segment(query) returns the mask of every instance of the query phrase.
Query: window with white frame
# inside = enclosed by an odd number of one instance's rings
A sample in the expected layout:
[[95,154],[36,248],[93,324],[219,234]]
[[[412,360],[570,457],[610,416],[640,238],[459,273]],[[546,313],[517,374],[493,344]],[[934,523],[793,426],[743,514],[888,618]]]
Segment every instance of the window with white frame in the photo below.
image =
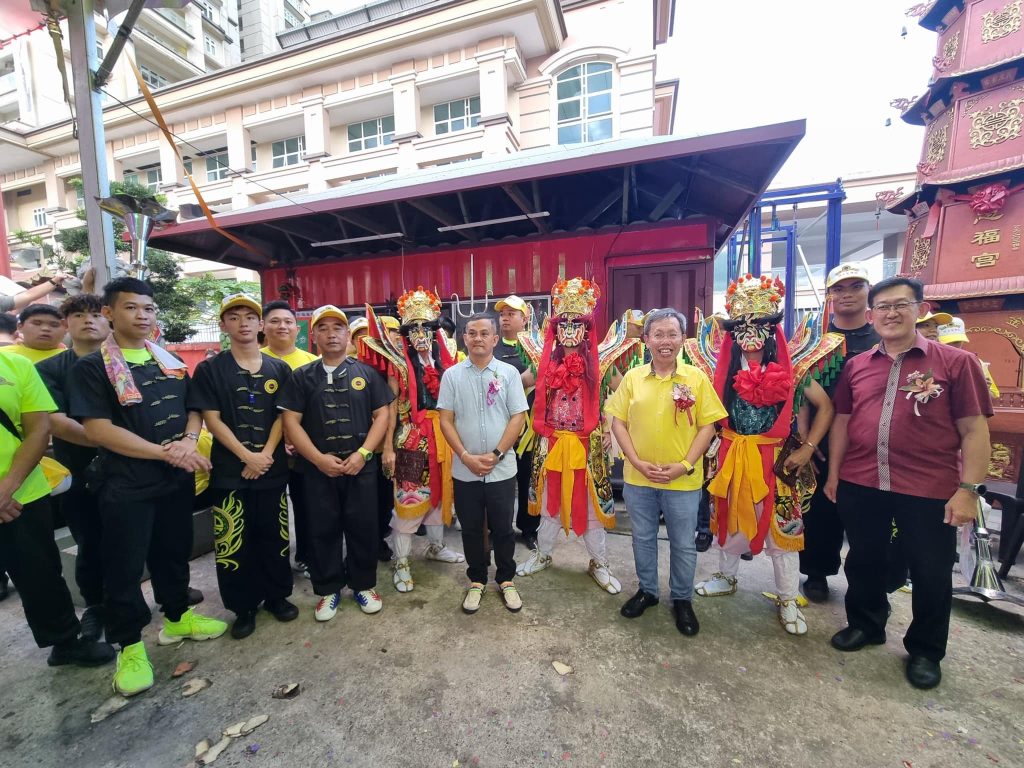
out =
[[304,150],[304,136],[298,136],[278,141],[272,142],[272,168],[278,168],[297,164],[301,161],[301,156]]
[[230,175],[228,161],[228,152],[221,152],[211,155],[207,155],[205,159],[206,165],[206,178],[208,182],[218,181],[228,177]]
[[469,97],[435,105],[433,110],[435,129],[435,134],[440,135],[464,130],[478,125],[480,116],[480,96]]
[[204,35],[204,50],[207,55],[213,56],[217,56],[217,42],[209,35]]
[[257,169],[257,145],[253,142],[250,147],[251,151],[251,169],[254,173]]
[[158,88],[167,85],[168,81],[166,77],[156,72],[145,65],[140,64],[139,67],[142,78],[146,84],[153,88]]
[[124,183],[129,184],[145,186],[152,192],[156,192],[158,184],[162,181],[161,169],[159,167],[150,169],[140,169],[139,171],[127,172],[123,175],[123,179]]
[[193,160],[189,157],[187,157],[182,160],[183,167],[186,172],[191,176],[193,173]]
[[303,21],[285,4],[283,11],[283,16],[286,30],[301,25]]
[[48,219],[45,207],[33,208],[33,228],[40,228],[48,225]]
[[562,145],[597,141],[612,138],[612,90],[613,84],[612,65],[607,62],[590,62],[567,69],[556,77],[556,96],[558,144]]
[[349,125],[347,130],[348,146],[350,152],[357,152],[363,150],[391,144],[393,140],[395,131],[393,114]]
[[202,17],[211,22],[216,23],[215,12],[212,5],[204,0],[196,0],[195,4],[200,10]]

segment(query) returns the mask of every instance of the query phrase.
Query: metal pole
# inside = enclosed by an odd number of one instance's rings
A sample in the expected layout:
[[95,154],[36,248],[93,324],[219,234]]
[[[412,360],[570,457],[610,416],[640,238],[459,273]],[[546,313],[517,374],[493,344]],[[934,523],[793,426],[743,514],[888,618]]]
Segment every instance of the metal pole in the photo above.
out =
[[755,205],[750,214],[749,218],[750,226],[749,224],[750,237],[748,244],[747,272],[758,277],[761,273],[761,210],[760,206]]
[[92,89],[91,74],[96,64],[96,42],[93,0],[69,0],[66,4],[68,17],[68,40],[71,56],[74,97],[77,120],[86,217],[91,266],[96,270],[96,290],[100,291],[115,273],[115,256],[113,230],[110,217],[103,214],[97,200],[109,196],[101,95]]
[[783,227],[786,231],[786,249],[785,282],[787,290],[787,299],[784,306],[784,328],[787,339],[792,338],[793,329],[796,313],[797,285],[795,259],[796,241],[795,226]]
[[828,217],[826,236],[826,275],[840,263],[841,229],[841,199],[833,198],[828,201],[827,213]]
[[814,282],[813,276],[809,268],[809,265],[805,256],[801,245],[797,244],[796,247],[805,272],[812,290],[817,305],[820,310],[822,305],[822,301]]
[[115,37],[94,76],[94,88],[98,89],[105,85],[109,78],[113,68],[131,33],[145,5],[145,0],[133,0],[126,13],[125,17],[121,23]]

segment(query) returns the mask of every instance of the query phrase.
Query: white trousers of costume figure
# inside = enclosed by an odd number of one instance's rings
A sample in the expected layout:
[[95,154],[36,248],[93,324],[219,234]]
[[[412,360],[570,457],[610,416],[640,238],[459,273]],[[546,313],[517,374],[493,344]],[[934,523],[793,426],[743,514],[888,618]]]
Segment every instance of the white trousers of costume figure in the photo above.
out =
[[444,547],[444,525],[440,506],[431,508],[425,515],[414,518],[403,518],[398,516],[396,512],[392,512],[390,543],[396,560],[407,559],[411,553],[412,539],[421,524],[425,526],[429,543],[440,547]]
[[[777,592],[780,600],[791,600],[798,597],[800,573],[799,566],[799,552],[785,550],[778,547],[773,538],[772,532],[770,529],[765,537],[764,550],[772,560]],[[728,536],[725,543],[719,550],[719,569],[722,574],[731,578],[736,578],[742,554],[750,552],[750,542],[744,534],[738,532]],[[755,508],[758,518],[764,513],[763,504],[759,503]]]
[[[588,521],[588,526],[582,538],[591,557],[600,565],[608,566],[606,540],[606,530],[604,526],[597,518],[593,510],[589,508]],[[537,534],[537,543],[539,552],[544,555],[551,556],[560,534],[564,534],[559,518],[553,517],[542,511],[541,520]],[[563,536],[566,541],[568,536]]]

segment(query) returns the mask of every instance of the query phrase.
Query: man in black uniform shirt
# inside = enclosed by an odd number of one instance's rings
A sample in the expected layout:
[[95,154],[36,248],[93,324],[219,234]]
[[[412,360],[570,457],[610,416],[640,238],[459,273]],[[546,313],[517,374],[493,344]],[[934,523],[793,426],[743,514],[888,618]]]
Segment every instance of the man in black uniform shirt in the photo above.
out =
[[[511,295],[495,303],[495,309],[499,314],[501,339],[494,350],[494,357],[516,368],[520,373],[527,396],[527,402],[532,411],[534,395],[535,372],[531,371],[522,356],[518,334],[526,329],[529,306],[523,299],[515,295]],[[518,503],[516,521],[524,542],[529,549],[536,549],[536,538],[541,518],[528,513],[529,490],[531,482],[533,458],[533,443],[535,436],[529,425],[531,421],[528,417],[524,434],[520,436],[515,447],[517,463],[517,495]]]
[[103,616],[102,525],[95,495],[86,488],[85,470],[97,455],[95,444],[89,440],[81,423],[68,417],[68,386],[71,369],[80,358],[97,350],[110,331],[109,323],[102,313],[102,301],[98,295],[80,294],[66,299],[59,308],[72,341],[72,348],[38,363],[36,367],[59,410],[49,416],[55,458],[71,472],[72,487],[58,497],[61,510],[76,543],[75,580],[86,605],[81,621],[81,636],[91,640],[99,640],[103,631]]
[[[809,512],[804,516],[805,530],[805,545],[800,554],[800,570],[808,577],[804,583],[804,592],[808,599],[818,602],[827,601],[829,593],[827,577],[838,573],[844,532],[835,504],[824,495],[824,478],[828,476],[827,440],[822,440],[815,461],[819,471],[819,483],[811,499]],[[870,284],[868,272],[859,264],[851,263],[837,266],[828,275],[826,285],[832,313],[829,331],[843,334],[846,339],[846,351],[844,363],[856,355],[871,349],[880,341],[872,325],[866,320],[867,300]],[[831,398],[835,384],[834,379],[826,392]]]
[[285,490],[289,473],[277,403],[281,388],[292,372],[287,363],[261,353],[257,336],[262,324],[260,303],[242,292],[224,298],[220,307],[220,329],[231,339],[231,348],[198,365],[189,391],[188,408],[199,411],[213,436],[211,486],[217,490],[214,517],[216,571],[223,605],[237,615],[230,634],[238,640],[251,635],[255,628],[255,616],[260,604],[280,621],[291,621],[298,616],[298,608],[287,600],[293,586],[289,559],[288,508]]
[[315,310],[311,319],[311,329],[322,358],[293,371],[278,402],[288,440],[299,454],[296,468],[303,473],[309,513],[311,558],[309,565],[314,592],[321,597],[314,612],[317,621],[328,621],[337,614],[342,587],[350,586],[363,613],[377,613],[383,605],[375,588],[379,533],[377,515],[377,477],[379,460],[374,452],[385,437],[393,394],[384,380],[372,367],[346,356],[349,333],[347,317],[340,309],[328,304]]
[[156,325],[156,309],[151,285],[128,276],[110,281],[103,291],[103,312],[113,330],[98,350],[80,359],[72,369],[69,390],[71,417],[82,420],[88,439],[99,446],[99,467],[89,482],[98,487],[103,532],[104,616],[107,641],[120,646],[113,688],[126,696],[139,693],[153,686],[153,671],[142,641],[142,632],[152,616],[140,584],[144,569],[148,565],[155,598],[165,616],[158,638],[160,645],[176,644],[184,639],[205,640],[219,637],[227,628],[226,623],[197,614],[188,606],[189,558],[192,547],[192,515],[195,470],[210,468],[210,462],[196,451],[201,414],[186,409],[189,380],[184,363],[148,340]]

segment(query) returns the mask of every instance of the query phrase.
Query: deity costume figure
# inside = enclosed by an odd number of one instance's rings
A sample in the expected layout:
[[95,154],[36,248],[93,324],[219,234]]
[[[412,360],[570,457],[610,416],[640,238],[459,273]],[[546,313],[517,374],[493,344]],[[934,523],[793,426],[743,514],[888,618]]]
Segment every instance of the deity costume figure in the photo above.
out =
[[369,333],[360,339],[358,353],[361,360],[370,364],[387,377],[389,385],[396,395],[397,417],[393,440],[395,455],[394,484],[394,508],[391,524],[390,545],[394,553],[393,582],[398,592],[411,592],[414,587],[409,561],[413,536],[422,523],[426,528],[428,543],[425,558],[451,563],[464,562],[465,557],[444,545],[444,527],[452,522],[453,494],[450,449],[441,432],[436,404],[442,373],[456,363],[454,344],[439,326],[441,302],[434,293],[421,286],[400,296],[397,305],[401,321],[399,345],[395,343],[368,305]]
[[521,576],[532,575],[552,565],[552,554],[560,532],[573,532],[583,540],[591,557],[588,571],[600,587],[613,595],[621,591],[621,584],[610,571],[606,547],[606,529],[615,525],[609,454],[602,432],[602,395],[613,366],[628,367],[624,360],[637,351],[638,339],[625,339],[625,327],[614,327],[599,345],[595,331],[595,311],[601,290],[595,283],[577,277],[556,283],[551,293],[552,315],[543,328],[543,342],[529,331],[519,334],[523,350],[536,370],[536,392],[531,421],[537,436],[529,501],[529,514],[541,516],[536,548],[516,572]]
[[[717,473],[707,487],[714,506],[711,526],[719,552],[719,570],[695,588],[699,596],[731,595],[736,591],[740,556],[765,550],[772,560],[775,575],[779,620],[788,633],[798,635],[807,633],[806,620],[799,606],[799,551],[803,549],[803,516],[815,486],[814,473],[807,464],[816,446],[806,436],[811,403],[818,410],[809,433],[825,435],[833,410],[824,389],[838,373],[845,346],[843,335],[823,332],[828,319],[814,312],[805,316],[791,342],[786,342],[779,309],[785,290],[780,280],[748,275],[731,284],[727,292],[727,320],[713,317],[699,323],[697,336],[684,342],[684,357],[709,375],[729,415],[720,422],[722,428],[717,457]],[[785,442],[792,434],[798,439],[802,464],[792,486],[777,477],[774,467]]]

